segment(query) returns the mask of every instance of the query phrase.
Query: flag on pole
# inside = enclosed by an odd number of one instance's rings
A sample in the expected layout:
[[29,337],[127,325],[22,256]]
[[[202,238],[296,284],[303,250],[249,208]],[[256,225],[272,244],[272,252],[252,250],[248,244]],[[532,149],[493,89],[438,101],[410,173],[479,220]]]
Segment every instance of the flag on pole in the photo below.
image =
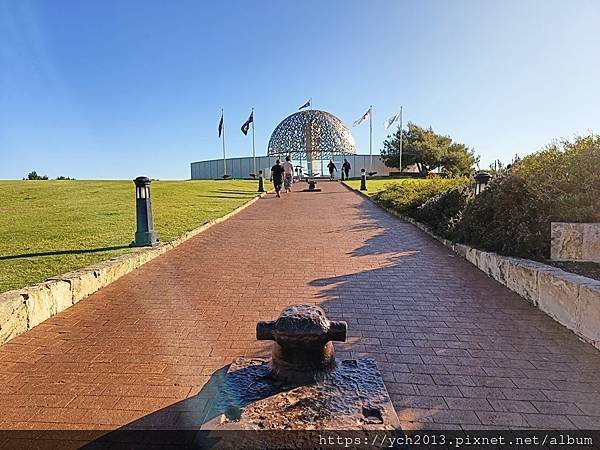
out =
[[397,112],[396,114],[384,122],[384,127],[386,130],[395,122],[400,118],[400,112]]
[[359,125],[368,119],[370,119],[369,118],[371,114],[371,106],[366,113],[359,119],[357,120],[353,123],[353,127],[355,127]]
[[310,99],[304,104],[300,107],[298,109],[300,110],[311,106],[311,102],[312,98]]
[[223,130],[224,120],[223,113],[223,111],[219,122],[218,129],[218,135],[220,139]]
[[244,135],[247,135],[249,129],[250,123],[253,123],[253,110],[246,122],[242,125],[241,130]]

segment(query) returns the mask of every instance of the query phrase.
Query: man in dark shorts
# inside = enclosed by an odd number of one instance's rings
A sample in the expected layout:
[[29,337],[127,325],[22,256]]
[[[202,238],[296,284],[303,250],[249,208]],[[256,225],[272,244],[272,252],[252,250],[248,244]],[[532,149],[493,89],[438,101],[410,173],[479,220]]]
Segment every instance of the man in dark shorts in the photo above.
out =
[[275,188],[276,194],[277,197],[281,197],[280,193],[283,183],[284,168],[280,163],[280,161],[278,158],[275,165],[271,169],[271,174]]

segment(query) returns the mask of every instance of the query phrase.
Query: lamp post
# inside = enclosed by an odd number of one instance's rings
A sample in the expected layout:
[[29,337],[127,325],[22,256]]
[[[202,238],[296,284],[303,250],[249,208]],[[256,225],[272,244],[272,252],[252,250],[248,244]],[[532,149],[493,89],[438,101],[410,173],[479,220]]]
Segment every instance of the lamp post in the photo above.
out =
[[475,184],[475,195],[479,195],[486,187],[492,177],[488,173],[484,172],[479,172],[474,176]]
[[362,168],[361,171],[361,181],[360,190],[363,191],[367,191],[366,180],[366,173],[364,168]]
[[150,179],[141,175],[134,180],[136,188],[136,224],[137,226],[134,240],[130,246],[153,246],[158,245],[159,241],[153,227],[153,223],[151,203],[150,186]]
[[258,188],[258,192],[261,193],[265,192],[264,187],[263,170],[259,170],[259,174],[258,179],[259,179]]

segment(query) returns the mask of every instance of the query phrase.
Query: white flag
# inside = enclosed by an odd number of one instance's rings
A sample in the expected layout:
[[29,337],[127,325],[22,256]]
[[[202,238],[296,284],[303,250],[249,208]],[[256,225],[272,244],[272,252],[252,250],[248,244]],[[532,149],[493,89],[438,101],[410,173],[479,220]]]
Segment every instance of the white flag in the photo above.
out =
[[386,130],[395,122],[400,118],[400,112],[398,112],[392,117],[388,119],[388,120],[384,122],[384,127]]
[[353,123],[353,127],[355,127],[359,125],[369,118],[371,114],[371,106],[366,113],[359,119]]

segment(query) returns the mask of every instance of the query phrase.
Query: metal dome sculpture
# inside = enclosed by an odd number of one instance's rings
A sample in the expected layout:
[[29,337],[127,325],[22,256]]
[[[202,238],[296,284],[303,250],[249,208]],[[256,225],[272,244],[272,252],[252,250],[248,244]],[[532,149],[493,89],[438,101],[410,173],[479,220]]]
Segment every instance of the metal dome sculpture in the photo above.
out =
[[301,161],[306,158],[310,173],[314,168],[316,160],[329,160],[338,155],[356,154],[356,147],[354,139],[349,129],[339,118],[332,114],[321,110],[303,110],[295,113],[287,117],[276,127],[271,136],[268,147],[268,156],[282,157],[290,155],[292,159]]

